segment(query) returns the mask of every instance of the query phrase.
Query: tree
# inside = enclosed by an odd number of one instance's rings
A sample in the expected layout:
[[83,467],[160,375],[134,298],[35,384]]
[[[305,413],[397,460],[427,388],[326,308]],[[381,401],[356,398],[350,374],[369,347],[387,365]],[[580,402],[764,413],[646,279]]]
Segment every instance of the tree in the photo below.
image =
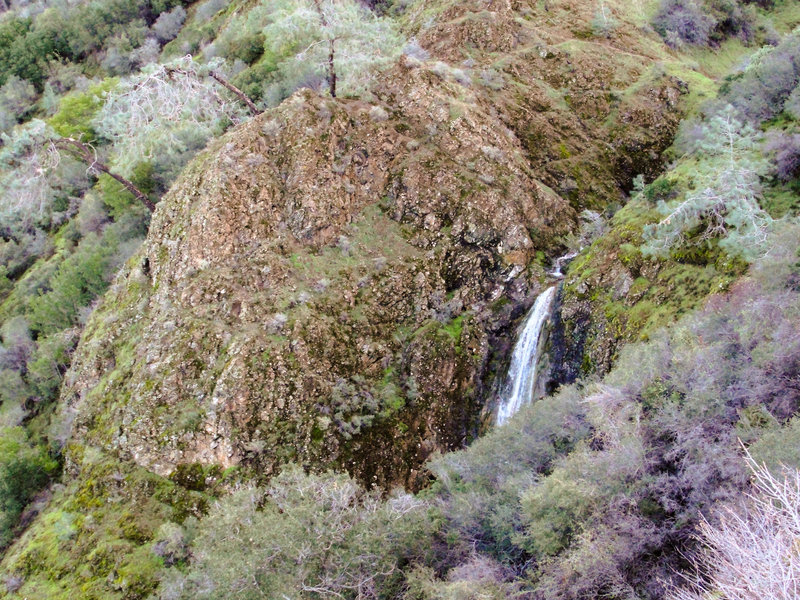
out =
[[757,139],[755,129],[737,119],[734,108],[729,106],[711,119],[701,130],[700,137],[693,150],[697,160],[697,175],[695,188],[687,193],[684,199],[677,202],[660,202],[658,208],[665,217],[659,223],[645,227],[644,236],[646,244],[643,250],[652,255],[663,256],[688,237],[699,236],[700,242],[716,238],[721,239],[720,245],[733,254],[751,260],[764,251],[768,233],[772,226],[772,218],[759,206],[760,176],[767,172],[767,162],[757,151]]
[[58,464],[50,458],[44,449],[33,444],[23,427],[0,427],[0,548],[4,548],[13,538],[14,529],[24,508],[39,490],[43,488],[58,469]]
[[591,23],[593,34],[599,37],[609,38],[618,26],[618,23],[609,9],[606,5],[604,0],[600,0],[599,4]]
[[178,34],[186,19],[187,14],[185,9],[179,5],[170,11],[162,13],[154,23],[152,29],[160,42],[165,43],[175,38]]
[[102,173],[106,174],[121,184],[127,190],[151,212],[155,211],[155,204],[129,180],[112,171],[107,165],[99,160],[95,149],[89,144],[73,138],[52,138],[50,141],[51,147],[57,151],[66,151],[71,153],[78,158],[89,165],[89,170],[94,174],[98,174]]
[[[167,185],[192,156],[212,137],[220,134],[229,124],[241,121],[247,113],[256,114],[260,112],[253,102],[240,90],[231,84],[219,71],[220,62],[213,61],[204,65],[198,63],[189,55],[166,64],[150,64],[141,73],[123,81],[111,91],[94,121],[94,127],[99,134],[113,143],[113,164],[121,175],[129,178],[140,163],[150,163]],[[217,83],[234,94],[236,101],[232,100],[219,90]]]
[[13,218],[20,218],[28,220],[46,218],[52,210],[53,200],[60,193],[58,188],[61,183],[56,175],[65,153],[87,165],[86,173],[92,175],[107,174],[121,184],[152,212],[155,207],[152,201],[129,180],[117,173],[101,160],[95,148],[89,143],[70,137],[60,137],[50,126],[39,120],[32,120],[23,127],[17,128],[13,136],[2,135],[3,146],[0,152],[0,166],[4,167],[5,175],[0,181],[0,213]]
[[710,34],[715,24],[715,19],[703,7],[693,0],[662,0],[653,21],[653,26],[665,39],[668,45],[676,47],[685,43],[689,44],[704,45],[708,43]]
[[703,600],[711,598],[722,600],[794,600],[800,596],[800,554],[797,549],[800,538],[800,472],[793,469],[786,469],[782,478],[776,478],[764,465],[758,465],[748,454],[747,461],[753,475],[754,491],[749,497],[745,508],[725,507],[715,525],[703,518],[700,526],[699,539],[702,548],[693,561],[696,572],[687,589],[674,589],[669,600]]
[[391,20],[379,18],[356,0],[290,0],[286,7],[275,11],[273,22],[263,30],[268,48],[275,56],[283,57],[280,67],[288,87],[310,87],[320,80],[325,82],[328,92],[335,98],[340,90],[347,95],[357,95],[364,92],[371,78],[377,70],[391,63],[401,53],[402,39]]
[[[84,95],[67,98],[53,121],[54,128],[39,120],[34,120],[16,129],[12,135],[3,135],[0,151],[0,193],[0,215],[27,222],[48,220],[56,197],[74,197],[68,182],[58,181],[64,155],[80,161],[89,175],[107,175],[118,182],[151,212],[156,208],[148,194],[133,182],[140,165],[149,165],[166,187],[190,158],[213,136],[221,133],[228,124],[238,122],[246,115],[242,103],[251,114],[259,114],[256,105],[218,71],[219,63],[200,65],[188,56],[165,65],[151,64],[140,74],[120,82],[112,80],[109,85],[99,86]],[[95,136],[112,141],[112,149],[104,159],[93,143]],[[233,101],[220,94],[217,83],[234,94],[239,102]],[[89,127],[86,121],[96,114]],[[75,117],[76,108],[84,111]]]
[[35,90],[32,84],[13,75],[11,75],[0,89],[0,131],[7,131],[17,123],[17,120],[21,118],[32,109],[37,97]]

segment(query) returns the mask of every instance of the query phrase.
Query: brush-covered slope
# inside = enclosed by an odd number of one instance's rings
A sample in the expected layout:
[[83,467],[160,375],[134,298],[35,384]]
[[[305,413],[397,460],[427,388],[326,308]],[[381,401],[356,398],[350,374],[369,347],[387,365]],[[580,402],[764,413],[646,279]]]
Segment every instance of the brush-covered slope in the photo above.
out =
[[576,229],[578,211],[619,201],[635,173],[655,171],[678,123],[685,83],[654,64],[667,54],[655,33],[644,33],[620,11],[615,38],[591,37],[587,9],[571,13],[576,32],[553,24],[554,17],[578,4],[461,3],[420,3],[403,19],[431,55],[421,60],[405,57],[377,81],[371,101],[326,98],[303,90],[272,110],[232,130],[191,163],[156,210],[146,241],[120,274],[88,322],[61,393],[53,437],[64,443],[65,475],[48,506],[4,558],[3,571],[19,578],[19,592],[30,598],[142,598],[155,588],[160,560],[151,549],[160,524],[203,515],[213,496],[239,481],[267,478],[288,462],[346,469],[364,484],[420,486],[426,479],[421,466],[433,451],[459,448],[476,435],[492,405],[489,390],[510,349],[513,326],[546,283],[544,264],[562,249],[561,237]]

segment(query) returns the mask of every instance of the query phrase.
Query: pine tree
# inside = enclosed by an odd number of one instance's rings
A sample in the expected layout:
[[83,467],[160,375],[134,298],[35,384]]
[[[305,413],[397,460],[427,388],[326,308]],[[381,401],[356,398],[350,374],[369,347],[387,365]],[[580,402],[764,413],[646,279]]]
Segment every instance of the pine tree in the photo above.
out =
[[277,56],[285,57],[280,66],[288,87],[313,86],[315,82],[322,81],[332,97],[341,94],[355,96],[365,92],[372,77],[377,70],[391,63],[401,52],[402,38],[391,21],[376,16],[356,0],[291,0],[274,12],[274,21],[263,30],[268,49]]
[[[138,74],[123,81],[110,92],[94,123],[99,134],[113,143],[113,163],[122,175],[130,178],[139,163],[150,163],[166,183],[172,180],[193,154],[204,146],[208,139],[221,133],[227,125],[241,121],[247,113],[258,114],[258,109],[243,92],[231,84],[218,71],[220,62],[201,64],[187,56],[166,64],[153,64],[146,67]],[[220,86],[232,92],[235,98],[231,98]]]
[[737,118],[734,109],[729,106],[712,118],[702,130],[700,138],[693,153],[697,155],[698,163],[695,188],[687,193],[683,200],[676,202],[661,202],[657,208],[666,216],[659,223],[647,226],[644,232],[645,246],[643,250],[651,255],[664,256],[675,246],[685,241],[688,236],[697,237],[701,241],[719,237],[721,246],[730,253],[751,260],[764,251],[768,234],[772,226],[772,218],[759,206],[760,176],[767,171],[767,162],[758,152],[758,138],[754,129]]
[[[65,156],[83,163],[86,174],[93,175],[106,174],[121,184],[152,212],[155,207],[152,201],[128,179],[122,176],[108,165],[89,142],[69,137],[60,137],[49,125],[35,118],[24,126],[16,128],[12,136],[2,134],[3,143],[0,158],[0,215],[11,221],[22,221],[23,227],[33,224],[47,224],[53,211],[53,201],[65,191],[69,192],[77,186],[62,173],[60,168]],[[67,172],[71,166],[67,160]]]

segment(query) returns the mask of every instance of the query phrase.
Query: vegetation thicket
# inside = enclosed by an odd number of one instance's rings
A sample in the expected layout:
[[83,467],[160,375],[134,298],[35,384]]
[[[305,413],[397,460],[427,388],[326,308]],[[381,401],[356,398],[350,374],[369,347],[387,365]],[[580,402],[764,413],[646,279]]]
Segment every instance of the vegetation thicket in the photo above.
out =
[[[341,507],[305,490],[327,480],[330,486],[351,490],[352,481],[307,475],[290,468],[277,487],[244,491],[219,500],[211,515],[184,531],[189,565],[172,567],[158,598],[258,597],[277,589],[289,597],[316,597],[332,590],[345,597],[410,598],[526,597],[569,599],[592,597],[665,597],[669,588],[686,583],[676,572],[695,577],[684,556],[703,547],[691,543],[699,525],[710,551],[698,557],[710,579],[703,590],[734,588],[740,575],[730,569],[735,543],[740,553],[791,546],[791,501],[775,507],[760,495],[752,519],[736,516],[750,477],[740,444],[745,442],[756,461],[773,461],[772,447],[780,438],[788,451],[781,460],[795,470],[798,466],[796,414],[800,398],[792,383],[800,356],[797,328],[800,300],[797,289],[799,229],[791,225],[779,231],[771,257],[756,260],[747,278],[648,343],[626,346],[616,366],[601,382],[569,387],[522,410],[508,425],[492,431],[465,451],[443,455],[429,465],[436,477],[432,486],[378,527],[365,527],[355,549],[345,533],[384,511],[397,511],[397,498],[362,509],[353,490],[346,531],[339,531]],[[778,465],[770,476],[764,468],[757,471],[757,492],[793,489],[794,477],[784,488],[775,483],[782,475]],[[367,570],[374,577],[365,583],[361,567],[380,546],[382,566]],[[782,568],[764,555],[773,575]],[[776,523],[764,511],[787,516]],[[793,580],[778,577],[771,585],[780,586]],[[309,537],[294,534],[298,530],[313,531]],[[752,561],[743,561],[747,569],[757,569]]]
[[[462,3],[428,0],[78,0],[0,0],[0,548],[6,597],[51,598],[371,598],[410,600],[643,598],[685,600],[796,596],[796,527],[800,450],[800,225],[800,30],[800,15],[789,0],[655,0],[648,2],[549,0],[503,10],[482,1],[462,14]],[[559,299],[562,366],[558,389],[463,450],[436,456],[417,477],[428,485],[419,493],[364,488],[353,476],[299,463],[296,449],[268,446],[297,433],[287,419],[245,453],[250,457],[272,452],[287,465],[269,481],[256,472],[183,462],[162,478],[130,459],[124,429],[105,408],[129,402],[113,378],[138,359],[123,339],[102,340],[115,348],[96,387],[103,404],[92,424],[117,445],[109,454],[70,439],[74,419],[61,390],[91,312],[124,264],[133,286],[151,286],[151,263],[136,254],[159,202],[208,144],[230,166],[253,171],[264,157],[242,155],[225,132],[284,102],[303,87],[332,102],[317,105],[321,149],[286,148],[333,156],[331,188],[352,173],[364,189],[385,177],[387,195],[347,226],[360,237],[357,243],[343,235],[311,249],[281,242],[281,269],[262,264],[259,276],[280,307],[259,324],[271,335],[259,358],[267,365],[275,347],[286,349],[284,371],[296,367],[295,347],[311,330],[299,332],[295,314],[325,309],[325,331],[391,326],[387,351],[378,333],[356,351],[332,334],[315,359],[334,357],[381,371],[376,383],[355,372],[337,380],[303,444],[314,447],[330,427],[342,439],[341,464],[354,464],[366,434],[396,438],[421,423],[389,420],[420,399],[417,379],[394,368],[424,362],[444,347],[461,366],[517,317],[502,295],[525,296],[511,279],[544,274],[545,251],[576,250]],[[518,234],[537,247],[508,250],[482,213],[466,226],[449,206],[496,192],[516,207],[514,180],[535,181],[537,198],[571,216],[592,207],[597,239],[563,238],[544,246],[553,216]],[[429,318],[415,331],[359,314],[361,299],[396,283],[384,271],[387,258],[370,252],[380,245],[404,269],[423,253],[450,266],[432,274],[412,264],[414,285],[445,282]],[[203,365],[200,320],[144,325],[186,328],[191,368],[251,372],[235,363],[236,337],[213,365]],[[454,161],[478,119],[490,113],[510,151],[481,143],[470,161]],[[486,306],[458,296],[471,271],[511,272]],[[684,108],[688,109],[662,171],[662,148],[633,128],[664,127]],[[375,153],[385,170],[362,167],[369,158],[352,130],[403,138],[404,155],[386,143]],[[300,240],[319,203],[309,201],[280,223]],[[274,282],[304,270],[321,267],[310,291],[292,288],[292,298]],[[345,310],[324,294],[333,279],[359,276]],[[436,197],[420,214],[408,195],[414,176]],[[399,116],[422,91],[430,91],[423,124]],[[174,427],[198,430],[208,414],[184,405]],[[602,126],[612,142],[590,157],[578,155]],[[273,141],[287,124],[265,119],[258,135]],[[479,377],[498,375],[504,361],[500,346]],[[274,170],[281,187],[293,183],[280,158]],[[247,302],[230,301],[228,319],[247,313]],[[255,429],[255,414],[235,423],[236,434]],[[616,52],[627,58],[607,70],[603,61]],[[734,69],[719,83],[716,62]],[[478,339],[473,317],[492,330]],[[149,379],[139,385],[148,394],[161,384]],[[475,392],[474,381],[463,389],[465,406]],[[113,313],[88,336],[113,326]],[[633,190],[623,206],[614,205],[622,190]],[[452,168],[425,181],[426,169]],[[165,444],[178,438],[173,430],[162,432]],[[297,387],[321,385],[311,375]]]

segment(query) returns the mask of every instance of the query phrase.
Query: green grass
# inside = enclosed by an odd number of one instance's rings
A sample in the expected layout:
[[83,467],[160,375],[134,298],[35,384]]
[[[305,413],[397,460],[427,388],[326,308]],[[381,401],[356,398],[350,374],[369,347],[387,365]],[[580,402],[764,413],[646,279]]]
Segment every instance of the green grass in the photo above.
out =
[[[589,301],[595,324],[601,319],[608,325],[605,334],[612,337],[614,344],[648,339],[655,331],[674,322],[681,316],[698,308],[709,295],[725,291],[747,269],[744,261],[731,259],[715,245],[689,247],[675,251],[668,260],[654,260],[643,256],[640,250],[644,225],[660,217],[652,205],[643,200],[634,200],[618,212],[611,221],[609,231],[572,262],[565,287],[565,296]],[[626,293],[620,297],[615,296],[615,281],[604,275],[620,271],[617,265],[624,266],[633,281]]]
[[36,520],[5,561],[9,572],[21,575],[25,580],[18,597],[61,599],[71,599],[79,590],[82,598],[115,599],[145,597],[155,589],[163,562],[152,551],[150,542],[161,523],[170,520],[181,523],[188,515],[202,515],[208,504],[208,495],[189,491],[149,472],[100,453],[95,449],[72,445],[70,457],[83,463],[82,476],[57,492],[42,516]]

